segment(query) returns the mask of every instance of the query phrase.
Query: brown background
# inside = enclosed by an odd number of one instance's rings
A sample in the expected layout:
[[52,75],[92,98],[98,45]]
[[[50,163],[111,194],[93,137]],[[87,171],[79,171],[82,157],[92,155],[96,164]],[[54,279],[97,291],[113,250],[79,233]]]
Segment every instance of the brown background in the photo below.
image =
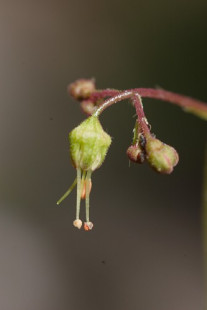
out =
[[152,310],[203,310],[204,302],[201,220],[201,193],[206,127],[205,122],[167,103],[151,100],[144,100],[146,114],[157,137],[174,146],[180,154],[180,162],[171,176],[159,176],[146,165],[129,167],[125,152],[131,141],[134,122],[134,109],[124,102],[110,108],[100,117],[104,127],[114,139],[104,165],[93,174],[93,188],[91,196],[91,219],[96,226],[90,234],[75,230],[72,225],[75,214],[75,191],[60,207],[56,207],[56,201],[73,181],[76,173],[69,161],[67,135],[84,117],[78,106],[66,93],[67,84],[81,77],[95,77],[99,88],[160,87],[207,101],[207,46],[206,1],[177,0],[173,1],[150,0],[62,1],[30,1],[0,0],[0,157],[1,161],[0,192],[0,310],[110,310]]

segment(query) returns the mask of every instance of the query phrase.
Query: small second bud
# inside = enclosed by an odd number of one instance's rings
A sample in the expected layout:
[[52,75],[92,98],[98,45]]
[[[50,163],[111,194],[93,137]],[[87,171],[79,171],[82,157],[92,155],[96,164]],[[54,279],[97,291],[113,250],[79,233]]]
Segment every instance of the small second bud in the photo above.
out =
[[126,155],[127,153],[128,158],[133,162],[136,163],[140,163],[140,164],[144,162],[145,158],[145,155],[142,149],[137,145],[131,145],[127,150]]

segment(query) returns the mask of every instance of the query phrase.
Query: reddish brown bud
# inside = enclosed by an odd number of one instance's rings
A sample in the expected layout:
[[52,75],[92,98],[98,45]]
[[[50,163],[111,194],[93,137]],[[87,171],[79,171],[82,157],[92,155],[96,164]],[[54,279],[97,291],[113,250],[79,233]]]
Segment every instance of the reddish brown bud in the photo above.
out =
[[85,99],[89,98],[91,94],[95,91],[95,83],[93,79],[81,79],[77,80],[68,86],[68,91],[71,96],[78,100]]
[[145,158],[145,155],[142,149],[137,145],[132,145],[127,149],[127,153],[126,151],[128,157],[131,161],[136,163],[140,163],[140,164],[144,162]]

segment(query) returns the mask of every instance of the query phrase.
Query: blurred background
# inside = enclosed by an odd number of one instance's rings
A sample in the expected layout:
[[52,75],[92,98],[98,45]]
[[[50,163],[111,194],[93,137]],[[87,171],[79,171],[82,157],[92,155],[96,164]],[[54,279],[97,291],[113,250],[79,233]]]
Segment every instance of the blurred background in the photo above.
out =
[[[135,120],[133,107],[127,101],[115,105],[104,112],[101,119],[104,128],[114,139],[103,166],[93,174],[93,189],[91,195],[91,219],[94,223],[94,230],[89,233],[76,230],[72,225],[75,215],[76,191],[57,208],[56,202],[74,180],[76,173],[70,162],[69,156],[68,133],[85,118],[77,103],[68,96],[66,89],[68,84],[79,78],[96,78],[97,88],[111,88],[158,87],[207,101],[207,47],[206,0],[177,0],[171,1],[155,0],[128,0],[84,1],[58,0],[28,1],[0,0],[0,146],[1,150],[0,207],[0,310],[94,310],[119,309],[204,310],[204,291],[202,241],[202,186],[205,142],[207,128],[205,122],[168,103],[144,98],[145,112],[157,137],[176,148],[180,156],[180,162],[171,176],[158,175],[146,165],[130,165],[125,153],[132,140],[132,132]],[[84,220],[84,207],[80,214]]]

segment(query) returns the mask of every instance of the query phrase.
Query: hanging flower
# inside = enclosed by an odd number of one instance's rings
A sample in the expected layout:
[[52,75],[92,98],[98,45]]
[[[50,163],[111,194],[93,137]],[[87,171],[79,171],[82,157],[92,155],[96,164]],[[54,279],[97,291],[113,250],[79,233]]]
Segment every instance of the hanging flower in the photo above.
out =
[[111,142],[111,138],[103,129],[97,116],[91,116],[71,131],[69,135],[70,149],[70,154],[73,165],[76,169],[77,173],[77,177],[74,182],[69,189],[60,199],[56,204],[60,204],[70,193],[77,183],[76,220],[73,222],[74,226],[80,229],[82,226],[82,222],[79,218],[81,198],[85,199],[86,213],[86,221],[84,224],[84,229],[87,231],[92,229],[93,225],[89,218],[89,197],[92,185],[91,179],[91,175],[93,171],[101,166],[104,160]]

